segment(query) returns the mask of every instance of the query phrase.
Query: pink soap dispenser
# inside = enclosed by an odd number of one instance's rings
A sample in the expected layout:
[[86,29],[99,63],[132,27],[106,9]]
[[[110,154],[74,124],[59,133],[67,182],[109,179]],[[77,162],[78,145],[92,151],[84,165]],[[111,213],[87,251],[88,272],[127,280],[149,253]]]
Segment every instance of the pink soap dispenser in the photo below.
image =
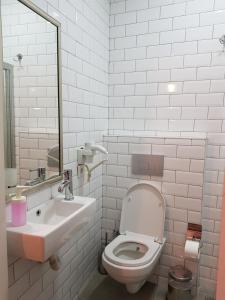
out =
[[27,215],[26,217],[27,209],[27,204],[26,197],[24,196],[22,196],[22,192],[29,188],[27,187],[21,186],[17,186],[16,189],[16,196],[12,197],[11,200],[11,207],[12,225],[16,227],[25,225],[27,220]]

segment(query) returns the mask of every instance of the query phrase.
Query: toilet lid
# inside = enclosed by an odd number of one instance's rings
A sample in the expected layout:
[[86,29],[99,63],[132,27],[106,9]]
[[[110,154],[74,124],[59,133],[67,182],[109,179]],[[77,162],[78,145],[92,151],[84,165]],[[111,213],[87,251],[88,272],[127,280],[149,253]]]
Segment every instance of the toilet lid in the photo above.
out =
[[154,237],[156,241],[157,240],[161,242],[163,239],[164,232],[165,214],[165,203],[164,199],[158,189],[149,183],[147,182],[142,182],[137,184],[130,188],[128,192],[123,201],[121,216],[120,229],[120,233],[123,234],[127,232],[127,231],[137,233]]

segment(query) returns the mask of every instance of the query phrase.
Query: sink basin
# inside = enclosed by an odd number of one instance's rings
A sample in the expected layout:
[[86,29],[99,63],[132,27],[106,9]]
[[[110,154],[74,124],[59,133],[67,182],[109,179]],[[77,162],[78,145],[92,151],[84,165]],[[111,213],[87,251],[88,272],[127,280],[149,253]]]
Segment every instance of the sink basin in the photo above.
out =
[[29,211],[27,217],[27,224],[20,227],[15,227],[10,223],[7,224],[7,234],[8,250],[11,255],[28,259],[40,262],[44,262],[52,255],[67,241],[77,233],[84,225],[88,224],[95,211],[95,204],[96,200],[92,198],[75,196],[72,201],[66,201],[61,197],[53,199]]

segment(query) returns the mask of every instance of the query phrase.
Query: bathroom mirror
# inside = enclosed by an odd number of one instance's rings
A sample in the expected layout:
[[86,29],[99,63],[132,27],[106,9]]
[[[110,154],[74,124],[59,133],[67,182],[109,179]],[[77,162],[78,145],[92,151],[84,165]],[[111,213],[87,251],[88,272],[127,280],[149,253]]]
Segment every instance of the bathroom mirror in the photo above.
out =
[[3,50],[4,110],[4,136],[6,183],[6,195],[13,194],[16,185],[25,185],[31,187],[31,191],[38,189],[44,185],[61,180],[62,166],[62,142],[61,135],[62,133],[61,122],[62,115],[61,110],[61,84],[60,49],[59,45],[60,41],[60,24],[37,7],[31,2],[27,0],[1,0],[1,11]]

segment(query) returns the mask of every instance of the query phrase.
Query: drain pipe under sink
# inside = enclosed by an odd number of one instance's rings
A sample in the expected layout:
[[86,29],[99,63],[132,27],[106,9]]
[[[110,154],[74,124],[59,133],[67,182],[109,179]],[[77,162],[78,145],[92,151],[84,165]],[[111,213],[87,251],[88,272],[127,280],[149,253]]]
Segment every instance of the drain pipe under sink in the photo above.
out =
[[60,269],[61,265],[61,261],[58,255],[53,255],[48,259],[50,267],[50,268],[55,271],[58,271]]

